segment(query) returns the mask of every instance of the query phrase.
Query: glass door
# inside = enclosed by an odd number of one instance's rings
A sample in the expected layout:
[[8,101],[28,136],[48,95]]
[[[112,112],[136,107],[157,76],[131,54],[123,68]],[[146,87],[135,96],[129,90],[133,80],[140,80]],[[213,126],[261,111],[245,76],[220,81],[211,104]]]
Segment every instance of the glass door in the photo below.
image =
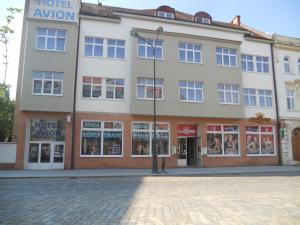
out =
[[178,145],[177,143],[178,149],[178,154],[177,165],[181,167],[187,166],[187,138],[183,137],[184,138],[179,138],[177,139]]
[[29,144],[28,159],[26,168],[29,169],[63,169],[64,167],[64,142],[33,142]]

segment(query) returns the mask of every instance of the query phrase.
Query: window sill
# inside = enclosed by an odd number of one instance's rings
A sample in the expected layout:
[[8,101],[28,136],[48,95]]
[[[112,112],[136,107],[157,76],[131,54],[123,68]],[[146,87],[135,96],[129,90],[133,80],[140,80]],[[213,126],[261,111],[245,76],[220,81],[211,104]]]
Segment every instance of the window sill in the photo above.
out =
[[[154,60],[154,58],[141,57],[137,56],[137,58],[141,59],[150,60]],[[155,58],[156,61],[164,61],[163,57],[162,59],[159,59]]]
[[[131,155],[132,158],[151,158],[154,156],[150,155]],[[171,157],[170,154],[168,155],[157,155],[158,158],[167,157]]]
[[213,158],[214,157],[218,158],[219,157],[241,157],[241,155],[240,154],[236,155],[211,155],[207,154],[207,157]]
[[218,65],[216,66],[230,68],[237,69],[239,67],[235,66],[223,65],[216,64]]
[[201,62],[194,62],[184,61],[180,61],[180,60],[177,62],[182,63],[192,64],[199,65],[203,65],[203,63]]
[[80,158],[119,158],[123,157],[123,155],[80,155]]
[[35,48],[36,51],[40,51],[53,52],[62,53],[66,53],[66,50],[62,51],[58,50],[54,50],[42,49]]
[[59,97],[63,97],[63,94],[59,95],[51,94],[40,94],[32,93],[33,96],[46,96]]
[[179,100],[180,102],[187,103],[193,103],[200,104],[204,103],[204,99],[203,101],[191,101],[183,100]]
[[[143,100],[150,101],[154,101],[154,99],[153,98],[149,99],[151,98],[136,98],[136,100]],[[164,99],[160,99],[156,98],[156,101],[164,101]]]
[[99,100],[106,101],[104,100],[113,101],[124,101],[127,99],[118,99],[104,98],[93,98],[85,97],[81,97],[82,100]]
[[227,103],[217,102],[218,104],[223,105],[230,105],[234,106],[241,105],[240,103]]
[[247,154],[247,157],[264,157],[277,156],[276,154]]

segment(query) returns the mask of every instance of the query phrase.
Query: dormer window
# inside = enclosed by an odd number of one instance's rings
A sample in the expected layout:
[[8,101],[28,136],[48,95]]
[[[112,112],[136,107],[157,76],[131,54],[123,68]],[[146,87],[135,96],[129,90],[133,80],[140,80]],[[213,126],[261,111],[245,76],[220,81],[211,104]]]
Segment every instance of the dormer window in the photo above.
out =
[[175,12],[174,8],[172,8],[168,6],[164,6],[166,5],[162,6],[161,6],[157,8],[156,12],[156,16],[164,18],[173,19],[175,18]]
[[174,14],[173,13],[163,12],[158,11],[157,14],[158,17],[160,17],[174,19]]
[[204,12],[199,12],[195,14],[194,17],[194,21],[198,23],[207,24],[211,24],[212,20],[212,18],[208,13]]

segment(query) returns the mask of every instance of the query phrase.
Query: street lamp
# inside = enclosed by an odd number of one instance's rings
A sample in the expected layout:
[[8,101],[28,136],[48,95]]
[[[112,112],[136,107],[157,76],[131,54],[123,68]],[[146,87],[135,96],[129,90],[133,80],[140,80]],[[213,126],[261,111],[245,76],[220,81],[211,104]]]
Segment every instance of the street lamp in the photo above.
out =
[[132,36],[136,38],[140,38],[141,39],[149,45],[151,46],[153,54],[153,67],[154,89],[153,93],[154,97],[153,113],[154,139],[154,149],[152,149],[152,173],[158,173],[157,160],[157,143],[156,124],[157,117],[156,114],[156,45],[159,34],[163,31],[163,27],[159,26],[156,30],[156,38],[154,42],[155,43],[149,43],[148,40],[140,36],[137,32],[137,31],[132,30],[131,33]]

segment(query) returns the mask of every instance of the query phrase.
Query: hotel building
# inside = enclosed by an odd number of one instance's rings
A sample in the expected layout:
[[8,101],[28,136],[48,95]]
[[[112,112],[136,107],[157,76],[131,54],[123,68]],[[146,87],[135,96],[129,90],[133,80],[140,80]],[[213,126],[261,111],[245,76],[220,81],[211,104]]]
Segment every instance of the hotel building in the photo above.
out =
[[[164,157],[167,167],[184,167],[188,166],[203,167],[261,165],[278,165],[279,161],[277,122],[277,106],[272,57],[272,39],[242,24],[238,15],[229,23],[215,21],[208,13],[200,11],[192,15],[178,11],[168,6],[161,6],[156,9],[138,10],[69,1],[58,6],[53,6],[47,1],[43,7],[32,1],[26,1],[22,38],[18,85],[15,134],[17,141],[17,157],[16,168],[32,169],[111,168],[151,168],[152,152],[155,147],[153,119],[154,95],[156,99],[156,147],[158,155],[158,165]],[[156,30],[160,27],[164,28],[160,33]],[[50,17],[47,13],[47,9],[52,13]],[[154,72],[156,77],[154,90]],[[155,44],[155,55],[153,50]]]

